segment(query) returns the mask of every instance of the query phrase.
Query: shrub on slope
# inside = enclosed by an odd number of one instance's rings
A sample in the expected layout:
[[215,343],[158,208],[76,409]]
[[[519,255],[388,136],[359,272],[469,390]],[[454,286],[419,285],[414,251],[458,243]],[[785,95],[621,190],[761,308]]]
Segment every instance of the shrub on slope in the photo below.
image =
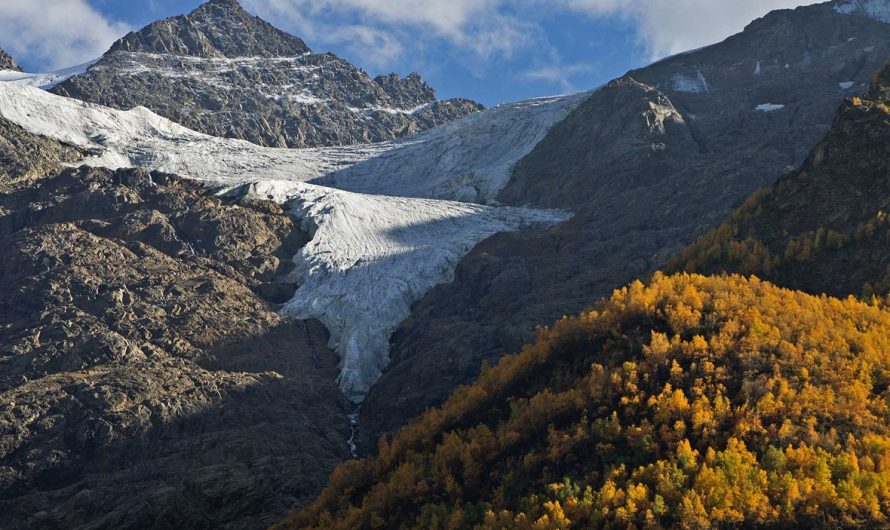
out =
[[444,406],[427,412],[389,440],[382,438],[378,457],[341,464],[319,499],[281,524],[286,528],[547,528],[791,526],[826,527],[890,525],[890,312],[852,299],[840,300],[781,289],[755,278],[656,275],[647,286],[636,282],[584,314],[540,331],[537,343],[485,370],[476,384],[460,388]]

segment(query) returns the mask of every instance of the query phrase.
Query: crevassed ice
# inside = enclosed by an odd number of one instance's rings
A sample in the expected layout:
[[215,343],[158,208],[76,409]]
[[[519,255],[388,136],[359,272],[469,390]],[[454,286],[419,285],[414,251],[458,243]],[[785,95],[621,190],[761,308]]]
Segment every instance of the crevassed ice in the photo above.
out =
[[[442,200],[461,182],[465,172],[447,170],[454,167],[473,168],[475,181],[492,197],[506,182],[505,171],[538,142],[548,127],[583,99],[583,95],[536,101],[483,111],[486,117],[470,116],[424,138],[366,146],[314,149],[281,149],[261,147],[244,141],[213,137],[192,131],[142,108],[120,111],[57,96],[32,87],[0,83],[0,115],[30,132],[89,149],[92,153],[83,163],[114,168],[133,167],[165,171],[200,180],[229,192],[257,196],[288,204],[314,238],[294,258],[298,290],[282,312],[298,318],[318,318],[330,328],[332,345],[342,358],[340,387],[349,398],[359,402],[389,362],[389,339],[393,330],[410,314],[410,306],[436,284],[451,280],[457,262],[481,240],[498,232],[555,223],[567,218],[565,213],[530,209],[497,207]],[[397,167],[401,173],[395,177],[380,173],[381,183],[372,195],[309,183],[351,166],[387,156],[406,157],[394,166],[378,161],[369,167]],[[352,181],[341,171],[336,184],[359,189],[367,185],[372,172],[357,173]],[[436,145],[439,152],[411,170],[411,157]],[[411,192],[423,196],[404,197],[403,185],[413,177],[417,184]],[[480,161],[490,154],[499,162],[489,167]],[[508,132],[535,131],[527,137],[511,137]],[[450,156],[471,158],[469,162],[449,161]]]
[[464,117],[460,120],[443,125],[398,142],[397,147],[381,156],[370,158],[314,180],[315,183],[356,192],[454,200],[464,202],[491,203],[499,192],[508,182],[515,164],[526,155],[541,141],[552,126],[562,120],[588,96],[590,92],[557,97],[543,98],[503,105]]
[[359,402],[389,364],[389,339],[396,327],[411,314],[411,305],[436,285],[451,280],[457,263],[480,241],[496,233],[538,224],[551,224],[566,219],[564,214],[537,210],[485,206],[450,201],[363,194],[304,184],[294,190],[290,208],[314,230],[313,238],[294,259],[297,266],[292,274],[299,288],[283,310],[284,314],[301,319],[320,319],[331,333],[331,345],[341,356],[340,387],[348,398]]
[[4,70],[0,70],[0,82],[10,83],[40,88],[45,90],[49,90],[72,76],[84,73],[96,60],[83,64],[51,72],[41,73],[32,73]]

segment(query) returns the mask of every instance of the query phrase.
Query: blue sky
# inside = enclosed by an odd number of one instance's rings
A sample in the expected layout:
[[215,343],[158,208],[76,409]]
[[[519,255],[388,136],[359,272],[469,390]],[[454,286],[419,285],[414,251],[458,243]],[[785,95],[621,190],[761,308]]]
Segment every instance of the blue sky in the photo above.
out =
[[[241,0],[246,9],[303,38],[316,51],[334,51],[372,74],[417,71],[437,89],[441,97],[468,97],[489,105],[533,97],[590,89],[659,57],[718,41],[742,29],[748,22],[774,9],[793,7],[814,2],[803,0]],[[10,52],[29,71],[54,69],[84,62],[100,55],[118,37],[155,20],[189,12],[202,0],[0,0],[0,46]]]

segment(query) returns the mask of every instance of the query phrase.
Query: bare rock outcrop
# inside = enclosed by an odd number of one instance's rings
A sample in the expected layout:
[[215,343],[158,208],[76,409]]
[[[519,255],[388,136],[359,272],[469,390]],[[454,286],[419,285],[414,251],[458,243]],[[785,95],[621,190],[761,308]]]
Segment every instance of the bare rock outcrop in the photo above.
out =
[[207,195],[200,186],[170,175],[140,171],[61,167],[73,151],[0,122],[0,243],[5,253],[0,265],[0,507],[6,528],[61,527],[157,527],[258,528],[314,496],[336,464],[349,455],[349,407],[335,385],[337,358],[326,346],[327,332],[319,323],[292,321],[276,314],[277,304],[291,295],[295,287],[277,282],[305,238],[277,204],[263,202],[229,203]]
[[59,94],[124,110],[140,105],[194,130],[217,136],[242,139],[270,147],[317,147],[377,142],[403,137],[462,117],[482,108],[478,103],[463,99],[439,101],[434,90],[415,73],[403,79],[395,74],[372,79],[367,73],[331,53],[313,53],[303,41],[246,12],[235,0],[212,0],[189,14],[158,21],[117,41],[105,55],[84,74],[70,78],[52,90]]

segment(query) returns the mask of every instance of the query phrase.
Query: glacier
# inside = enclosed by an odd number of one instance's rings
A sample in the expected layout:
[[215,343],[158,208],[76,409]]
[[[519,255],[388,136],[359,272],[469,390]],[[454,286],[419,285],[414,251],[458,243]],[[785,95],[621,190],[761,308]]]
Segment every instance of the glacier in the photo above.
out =
[[451,280],[458,262],[482,240],[499,232],[553,225],[570,218],[566,212],[504,207],[494,204],[494,197],[508,182],[511,168],[541,140],[547,132],[586,97],[586,93],[499,106],[404,140],[360,146],[304,149],[265,148],[242,140],[217,138],[193,131],[142,108],[120,111],[51,94],[31,86],[0,82],[0,116],[31,132],[82,148],[87,153],[81,164],[114,168],[136,167],[173,173],[203,182],[220,194],[261,197],[285,204],[312,237],[293,259],[296,266],[291,274],[298,287],[292,299],[283,306],[282,313],[295,318],[316,318],[325,324],[331,334],[331,345],[341,357],[339,386],[347,397],[358,404],[389,363],[389,340],[393,331],[411,313],[411,305],[436,285]]
[[314,180],[315,183],[356,192],[451,200],[487,204],[494,200],[498,192],[508,184],[514,165],[540,142],[553,125],[561,121],[592,93],[588,92],[501,105],[415,135],[397,143],[395,148]]
[[17,84],[25,86],[30,86],[46,90],[50,89],[69,78],[86,72],[89,67],[99,60],[97,59],[78,65],[50,72],[40,73],[32,73],[9,70],[0,70],[0,82]]
[[439,283],[451,281],[458,262],[481,241],[498,232],[551,225],[569,218],[565,213],[531,209],[487,206],[460,202],[356,193],[303,183],[266,181],[252,184],[248,194],[286,198],[290,211],[302,220],[304,229],[313,236],[294,259],[296,266],[291,278],[299,287],[292,299],[283,306],[282,314],[299,319],[319,319],[331,332],[331,345],[341,356],[340,388],[349,399],[359,402],[389,363],[389,338],[401,322],[410,316],[411,305]]

